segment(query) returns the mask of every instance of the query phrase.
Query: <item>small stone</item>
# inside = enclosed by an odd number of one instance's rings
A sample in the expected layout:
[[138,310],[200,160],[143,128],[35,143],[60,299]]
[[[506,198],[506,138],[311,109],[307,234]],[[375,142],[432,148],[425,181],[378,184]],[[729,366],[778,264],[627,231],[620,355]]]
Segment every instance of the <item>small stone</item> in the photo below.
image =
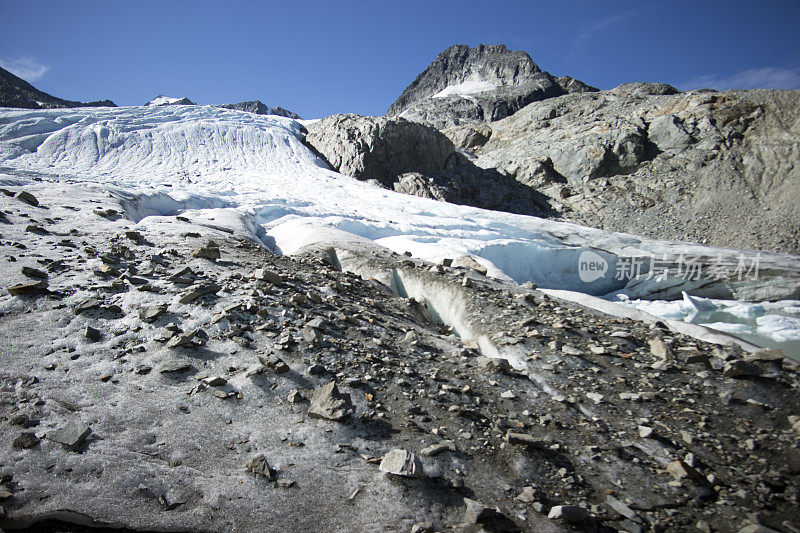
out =
[[172,359],[163,363],[159,368],[159,372],[163,374],[172,373],[178,373],[182,372],[187,371],[193,367],[187,360],[181,359]]
[[508,431],[504,439],[510,444],[529,446],[536,448],[545,448],[545,442],[540,439],[538,439],[533,436],[528,434]]
[[712,529],[711,528],[705,521],[701,520],[699,520],[695,525],[696,529],[703,533],[712,533]]
[[60,429],[47,432],[46,436],[48,440],[60,443],[70,448],[74,449],[83,444],[91,433],[91,429],[87,425],[76,422],[66,424],[66,425]]
[[435,531],[433,523],[428,521],[424,521],[426,522],[422,522],[414,524],[411,529],[411,533],[432,533]]
[[305,341],[311,344],[316,343],[322,341],[323,336],[317,329],[310,327],[304,327],[301,331],[301,335]]
[[271,468],[266,458],[263,454],[259,454],[249,460],[245,465],[245,469],[255,475],[262,476],[271,481],[274,479],[274,472]]
[[586,521],[590,518],[589,512],[582,507],[575,505],[559,505],[552,507],[548,515],[548,519],[560,519],[570,523],[582,523]]
[[274,271],[262,268],[259,268],[254,272],[253,277],[255,279],[261,281],[269,282],[274,284],[281,283],[283,280],[282,276],[275,272]]
[[387,453],[382,460],[379,467],[381,471],[391,474],[406,477],[419,477],[423,476],[423,466],[421,460],[413,453],[406,450],[398,449],[394,449]]
[[523,490],[515,499],[524,503],[533,503],[536,499],[536,490],[532,487],[528,486],[523,488]]
[[32,194],[26,191],[21,191],[16,193],[14,197],[19,200],[34,207],[38,207],[39,205],[38,199]]
[[97,342],[102,339],[102,335],[101,331],[91,326],[87,325],[84,332],[85,337],[91,342]]
[[586,397],[591,400],[596,404],[598,404],[598,405],[602,403],[604,399],[603,395],[598,393],[590,392],[591,393],[586,393]]
[[165,346],[168,348],[189,347],[193,346],[193,341],[199,330],[192,330],[188,332],[176,335],[169,339]]
[[172,510],[186,503],[187,499],[185,495],[181,492],[176,490],[170,490],[160,496],[159,497],[159,502],[166,511]]
[[403,340],[407,343],[411,343],[414,342],[419,341],[419,336],[417,332],[413,330],[410,330],[406,332],[406,333]]
[[178,297],[178,303],[184,304],[188,304],[201,297],[210,294],[214,294],[220,291],[221,287],[214,283],[200,283],[189,286],[186,291]]
[[161,316],[167,311],[167,304],[162,304],[160,305],[153,305],[144,307],[139,310],[139,318],[147,322],[151,322],[154,321]]
[[12,444],[13,447],[19,449],[28,449],[33,447],[37,445],[40,441],[33,432],[23,432],[17,437],[15,439]]
[[776,530],[759,524],[744,524],[738,531],[738,533],[780,533]]
[[652,437],[654,433],[654,429],[651,427],[640,425],[638,428],[639,436],[642,438],[648,438]]
[[300,403],[305,400],[301,392],[296,389],[292,389],[287,397],[287,402],[295,404]]
[[504,399],[516,399],[517,396],[510,390],[509,390],[502,392],[500,396]]
[[745,378],[759,376],[763,370],[756,364],[744,361],[732,361],[725,364],[723,372],[724,377],[737,378]]
[[500,358],[492,358],[481,356],[476,359],[476,365],[479,370],[484,372],[499,373],[508,373],[512,372],[512,368],[508,360]]
[[99,308],[102,304],[101,300],[95,297],[89,297],[79,302],[72,307],[73,312],[75,315],[79,315],[85,311]]
[[322,418],[337,421],[343,420],[350,416],[354,411],[350,396],[349,394],[341,393],[338,389],[335,382],[332,381],[314,390],[311,399],[311,403],[308,413],[310,417]]
[[291,479],[287,478],[280,478],[276,480],[276,483],[279,487],[284,488],[289,488],[295,485],[295,481]]
[[462,267],[471,269],[485,276],[489,270],[484,266],[471,257],[466,255],[462,255],[453,260],[451,264],[452,267]]
[[779,349],[760,349],[749,353],[745,353],[743,357],[744,361],[751,362],[755,361],[764,362],[775,362],[780,363],[784,360],[785,356],[783,351]]
[[10,287],[7,290],[11,296],[25,296],[43,293],[47,291],[48,285],[47,281],[41,279],[41,281],[18,284]]
[[144,236],[143,238],[142,234],[137,231],[130,230],[125,232],[125,236],[129,239],[134,241],[138,243],[144,241]]
[[464,502],[466,506],[463,522],[466,524],[478,524],[493,519],[498,516],[499,512],[496,508],[491,508],[478,501],[467,498],[464,498]]
[[676,480],[681,480],[692,477],[696,479],[700,477],[698,473],[692,468],[682,461],[673,461],[668,464],[666,471]]
[[265,368],[272,370],[275,374],[283,374],[288,372],[291,370],[289,366],[283,360],[276,356],[272,356],[268,357],[259,357],[259,360]]
[[191,256],[195,258],[202,258],[210,260],[215,261],[221,257],[219,246],[216,242],[212,241],[208,241],[205,245],[195,249],[191,252]]
[[650,350],[652,355],[659,359],[670,359],[670,351],[669,347],[665,344],[663,340],[659,338],[649,339]]
[[440,454],[445,451],[456,451],[456,447],[454,441],[444,441],[439,443],[430,445],[424,448],[420,451],[420,454],[427,457],[432,457]]
[[215,387],[224,386],[227,382],[227,380],[219,376],[215,376],[211,377],[206,377],[200,380],[202,383],[208,386]]
[[569,355],[577,356],[582,355],[582,351],[570,345],[563,345],[561,348],[562,353]]
[[636,521],[641,521],[641,519],[630,507],[620,500],[611,495],[606,495],[606,505],[611,509],[628,519]]
[[42,279],[46,279],[48,276],[48,274],[40,270],[26,266],[23,266],[21,269],[22,274],[26,276],[31,278]]

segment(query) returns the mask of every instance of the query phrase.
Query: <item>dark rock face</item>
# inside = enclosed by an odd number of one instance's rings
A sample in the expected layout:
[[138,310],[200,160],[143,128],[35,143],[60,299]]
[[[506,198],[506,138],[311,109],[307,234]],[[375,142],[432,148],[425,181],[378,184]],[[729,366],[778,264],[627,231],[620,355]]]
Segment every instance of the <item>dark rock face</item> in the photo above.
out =
[[432,173],[445,170],[448,159],[454,152],[454,145],[445,135],[431,127],[402,119],[391,119],[380,117],[366,117],[349,114],[328,117],[308,127],[309,133],[306,139],[337,171],[364,181],[375,180],[388,187],[402,174],[410,172]]
[[86,102],[71,101],[58,98],[38,90],[34,86],[0,67],[0,107],[36,109],[82,107],[116,107],[115,103],[109,100]]
[[581,92],[597,90],[581,82],[568,77],[557,79],[540,69],[527,53],[520,51],[510,51],[503,45],[490,46],[482,45],[472,48],[465,45],[454,45],[443,52],[414,81],[388,110],[387,116],[401,116],[407,119],[442,127],[472,122],[487,122],[499,120],[511,115],[529,103],[573,92]]
[[509,177],[491,170],[477,167],[461,154],[444,134],[432,127],[400,118],[366,117],[350,114],[332,116],[310,125],[306,142],[337,171],[364,181],[374,181],[386,188],[408,194],[459,204],[525,214],[543,214],[548,207],[542,195]]
[[271,108],[257,99],[256,101],[248,101],[232,104],[224,104],[217,107],[235,110],[243,111],[261,115],[276,115],[296,119],[300,119],[301,117],[295,113],[280,107]]

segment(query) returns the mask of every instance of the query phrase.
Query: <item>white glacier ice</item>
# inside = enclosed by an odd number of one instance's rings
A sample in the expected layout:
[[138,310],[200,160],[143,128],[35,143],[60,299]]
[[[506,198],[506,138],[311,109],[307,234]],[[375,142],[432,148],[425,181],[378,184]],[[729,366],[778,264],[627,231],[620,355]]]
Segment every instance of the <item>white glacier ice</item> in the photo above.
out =
[[[647,271],[626,273],[622,267],[625,258],[671,254],[725,258],[752,263],[759,261],[763,272],[771,272],[778,282],[763,293],[774,300],[774,290],[786,290],[780,283],[800,273],[800,259],[786,255],[749,252],[643,238],[527,216],[484,210],[395,193],[333,172],[304,145],[302,123],[285,117],[260,115],[208,106],[142,106],[138,107],[37,110],[0,109],[0,180],[29,186],[34,190],[44,182],[76,183],[86,187],[103,187],[119,199],[129,218],[142,224],[162,223],[160,217],[190,212],[211,227],[223,226],[257,240],[281,253],[292,253],[305,243],[325,238],[325,228],[335,228],[400,253],[407,252],[434,261],[469,254],[495,277],[612,298],[620,295],[633,300],[626,303],[654,314],[685,320],[692,307],[694,323],[738,324],[736,334],[751,335],[755,342],[794,343],[798,327],[797,302],[780,307],[726,302],[723,320],[719,320],[720,299],[710,304],[699,298],[672,301],[645,301],[681,295],[682,289],[698,295],[709,289],[698,280],[651,276]],[[583,281],[579,268],[580,255],[590,249],[610,274],[588,283]],[[763,286],[744,282],[735,287],[758,297]],[[781,315],[781,320],[766,318]]]

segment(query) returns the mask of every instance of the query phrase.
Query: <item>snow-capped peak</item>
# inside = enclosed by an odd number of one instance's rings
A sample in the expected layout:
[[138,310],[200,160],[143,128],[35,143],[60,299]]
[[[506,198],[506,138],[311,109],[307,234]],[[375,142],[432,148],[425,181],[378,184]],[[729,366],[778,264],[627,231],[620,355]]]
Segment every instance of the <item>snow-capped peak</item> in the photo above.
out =
[[165,96],[163,95],[158,95],[157,97],[150,101],[144,105],[151,106],[176,105],[198,105],[192,101],[185,97],[178,98]]

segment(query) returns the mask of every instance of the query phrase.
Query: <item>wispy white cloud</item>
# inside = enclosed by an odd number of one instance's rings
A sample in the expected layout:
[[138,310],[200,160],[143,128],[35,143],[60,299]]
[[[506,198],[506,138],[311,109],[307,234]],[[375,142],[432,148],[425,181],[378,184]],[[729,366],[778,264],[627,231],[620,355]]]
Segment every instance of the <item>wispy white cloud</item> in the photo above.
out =
[[571,43],[570,53],[574,53],[580,47],[595,38],[598,34],[615,27],[629,19],[639,16],[655,9],[658,6],[653,5],[621,11],[604,17],[593,20],[581,28],[579,32],[572,38]]
[[715,75],[705,75],[677,85],[680,88],[686,90],[704,88],[711,88],[720,90],[735,89],[756,89],[760,88],[777,89],[800,89],[800,68],[784,68],[772,66],[746,70],[729,76]]
[[35,81],[39,79],[49,70],[49,66],[43,64],[30,57],[19,57],[14,59],[0,58],[0,67],[4,68],[19,77],[29,82]]

